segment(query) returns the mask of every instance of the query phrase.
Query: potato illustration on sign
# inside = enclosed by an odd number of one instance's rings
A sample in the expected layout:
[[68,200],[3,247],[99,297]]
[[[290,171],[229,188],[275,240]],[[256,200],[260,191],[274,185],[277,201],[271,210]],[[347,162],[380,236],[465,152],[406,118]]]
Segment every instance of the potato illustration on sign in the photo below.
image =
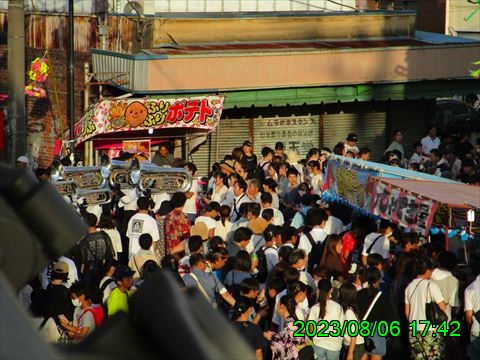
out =
[[142,124],[146,118],[148,114],[146,107],[140,102],[136,101],[128,105],[125,112],[125,118],[128,124],[132,127],[136,127]]

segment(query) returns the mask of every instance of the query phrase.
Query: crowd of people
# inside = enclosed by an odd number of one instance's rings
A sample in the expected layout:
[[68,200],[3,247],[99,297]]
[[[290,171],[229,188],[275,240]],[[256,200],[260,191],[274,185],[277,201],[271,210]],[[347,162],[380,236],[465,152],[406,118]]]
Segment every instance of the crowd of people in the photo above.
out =
[[[322,200],[323,183],[330,149],[312,148],[303,160],[292,156],[279,141],[273,148],[264,147],[258,160],[250,141],[246,141],[213,167],[209,175],[206,196],[200,196],[196,180],[187,193],[159,194],[148,191],[140,193],[138,188],[115,189],[112,202],[95,209],[81,207],[79,211],[89,230],[70,253],[55,260],[35,279],[23,288],[19,295],[45,339],[52,343],[80,342],[108,317],[120,312],[129,313],[130,298],[157,272],[164,271],[174,275],[181,287],[196,288],[209,303],[238,329],[238,336],[244,338],[257,359],[378,359],[387,358],[436,359],[461,358],[480,359],[480,268],[474,266],[462,275],[456,274],[457,256],[444,248],[442,239],[429,241],[388,221],[362,215],[342,205]],[[479,184],[478,166],[479,146],[466,145],[464,136],[458,143],[439,143],[434,126],[416,148],[414,155],[407,162],[400,131],[394,132],[394,140],[385,152],[385,163],[454,178],[470,184]],[[373,331],[365,336],[350,336],[349,332],[327,337],[311,336],[311,332],[298,327],[309,323],[326,324],[326,334],[334,330],[333,322],[398,324],[400,331],[396,333]],[[350,133],[344,142],[337,144],[332,153],[369,160],[370,149],[357,147],[358,136]],[[445,332],[438,332],[432,327],[426,329],[427,312],[425,304],[430,301],[436,304],[447,320]],[[155,162],[170,166],[176,161],[164,146],[154,157]],[[194,163],[180,164],[195,178],[197,169]],[[454,330],[451,321],[460,324],[459,337],[449,336]]]

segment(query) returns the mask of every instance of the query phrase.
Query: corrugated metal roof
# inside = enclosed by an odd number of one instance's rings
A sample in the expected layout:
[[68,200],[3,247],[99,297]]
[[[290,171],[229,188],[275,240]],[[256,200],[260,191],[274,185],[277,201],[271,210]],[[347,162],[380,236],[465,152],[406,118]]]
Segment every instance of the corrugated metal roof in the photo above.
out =
[[408,38],[403,39],[379,39],[365,40],[319,41],[298,42],[244,43],[215,44],[175,45],[159,48],[142,50],[143,53],[154,56],[159,55],[168,56],[201,54],[217,52],[242,52],[251,53],[252,51],[259,52],[291,52],[297,50],[301,51],[330,49],[335,50],[346,48],[347,49],[365,49],[391,47],[402,47],[406,46],[411,47],[429,45],[430,43],[425,41]]

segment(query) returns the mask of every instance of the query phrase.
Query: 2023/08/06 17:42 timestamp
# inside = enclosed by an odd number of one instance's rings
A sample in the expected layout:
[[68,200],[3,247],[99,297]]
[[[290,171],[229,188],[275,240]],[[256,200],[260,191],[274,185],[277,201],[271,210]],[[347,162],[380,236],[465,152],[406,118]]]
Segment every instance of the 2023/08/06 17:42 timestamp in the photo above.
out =
[[[436,325],[427,320],[421,320],[417,321],[413,321],[409,323],[409,330],[414,338],[418,334],[424,338],[430,331],[433,337],[437,336],[439,334],[444,337],[448,336],[453,337],[460,337],[460,321],[443,321],[440,325]],[[418,328],[424,326],[422,330]]]

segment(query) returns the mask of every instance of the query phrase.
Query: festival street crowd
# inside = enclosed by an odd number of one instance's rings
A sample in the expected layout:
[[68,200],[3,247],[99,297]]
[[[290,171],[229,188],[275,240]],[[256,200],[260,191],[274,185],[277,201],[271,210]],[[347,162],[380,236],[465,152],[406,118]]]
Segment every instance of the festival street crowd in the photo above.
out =
[[[111,203],[91,208],[80,207],[78,211],[88,228],[87,234],[70,252],[51,262],[46,269],[21,290],[19,297],[30,313],[34,325],[48,343],[80,343],[109,317],[121,312],[129,313],[130,300],[152,276],[161,271],[172,274],[181,288],[194,288],[238,330],[238,337],[245,339],[256,359],[416,359],[480,359],[480,264],[470,264],[459,271],[457,254],[446,250],[444,237],[430,236],[426,238],[383,219],[367,216],[341,204],[322,198],[326,167],[331,153],[338,155],[372,161],[370,149],[358,146],[362,141],[352,132],[332,148],[313,148],[306,154],[285,150],[281,142],[265,147],[257,157],[250,141],[245,141],[212,167],[203,190],[196,180],[186,193],[160,194],[147,191],[140,193],[139,188],[115,189]],[[405,151],[401,131],[396,131],[380,162],[469,183],[475,191],[480,183],[480,141],[472,145],[467,133],[455,140],[447,135],[441,142],[434,127],[429,127],[425,137]],[[166,144],[161,146],[151,161],[160,166],[183,167],[196,179],[196,164],[174,158]],[[340,331],[344,323],[362,326],[364,332]],[[49,181],[49,169],[36,169],[39,181]],[[28,157],[19,157],[16,166],[28,166]]]

